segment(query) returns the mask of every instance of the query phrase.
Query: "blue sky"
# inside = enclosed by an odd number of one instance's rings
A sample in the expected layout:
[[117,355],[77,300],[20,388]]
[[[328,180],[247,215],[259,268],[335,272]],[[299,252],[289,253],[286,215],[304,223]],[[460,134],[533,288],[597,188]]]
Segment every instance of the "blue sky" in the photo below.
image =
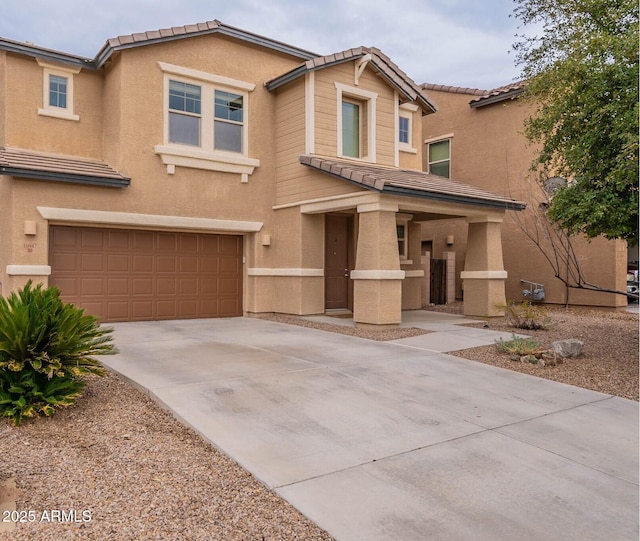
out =
[[1,0],[0,36],[82,56],[93,57],[109,37],[217,19],[227,24],[321,54],[327,54],[362,45],[378,47],[418,83],[426,82],[486,89],[498,87],[518,79],[519,74],[511,49],[518,22],[510,16],[515,5],[512,0],[180,0]]

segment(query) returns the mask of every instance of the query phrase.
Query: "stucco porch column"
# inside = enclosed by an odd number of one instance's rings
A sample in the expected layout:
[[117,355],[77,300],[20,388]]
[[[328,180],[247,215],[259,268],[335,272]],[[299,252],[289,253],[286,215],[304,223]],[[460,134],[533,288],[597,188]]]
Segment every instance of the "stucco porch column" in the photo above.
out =
[[350,274],[354,282],[354,322],[359,325],[382,325],[397,326],[401,321],[402,280],[405,272],[400,270],[396,224],[397,204],[379,203],[358,205],[359,221],[355,271]]
[[465,270],[460,274],[463,281],[464,297],[463,309],[465,315],[487,317],[493,317],[505,315],[503,307],[506,303],[505,290],[505,283],[508,273],[504,270],[501,237],[501,225],[503,216],[499,215],[467,217],[468,227],[467,249],[465,261]]

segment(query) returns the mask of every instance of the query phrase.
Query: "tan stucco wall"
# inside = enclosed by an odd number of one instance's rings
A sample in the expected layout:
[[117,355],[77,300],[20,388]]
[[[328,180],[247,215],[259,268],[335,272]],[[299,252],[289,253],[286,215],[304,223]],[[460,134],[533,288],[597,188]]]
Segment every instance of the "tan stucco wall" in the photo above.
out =
[[[469,108],[469,102],[477,96],[439,91],[425,91],[429,98],[436,105],[438,112],[423,118],[424,141],[453,134],[451,146],[451,178],[526,202],[529,209],[521,213],[507,212],[502,228],[502,241],[505,269],[508,273],[506,284],[507,299],[522,301],[523,279],[544,284],[547,303],[565,303],[567,299],[567,288],[555,277],[552,269],[542,253],[522,231],[518,222],[528,222],[531,209],[537,209],[542,196],[529,169],[534,157],[535,148],[528,144],[523,134],[523,122],[532,109],[524,100],[510,100],[475,109]],[[626,258],[624,242],[594,239],[590,242],[579,239],[574,245],[587,281],[606,288],[626,290]],[[467,244],[467,224],[462,220],[429,222],[423,225],[423,239],[433,241],[433,257],[440,257],[443,250],[455,250],[457,276],[463,270]],[[625,296],[574,290],[569,291],[569,301],[574,304],[605,306],[624,306],[627,302]],[[447,235],[454,235],[456,241],[452,247],[445,246]],[[462,295],[460,278],[455,285],[458,298]],[[423,168],[427,167],[426,144],[423,155]]]

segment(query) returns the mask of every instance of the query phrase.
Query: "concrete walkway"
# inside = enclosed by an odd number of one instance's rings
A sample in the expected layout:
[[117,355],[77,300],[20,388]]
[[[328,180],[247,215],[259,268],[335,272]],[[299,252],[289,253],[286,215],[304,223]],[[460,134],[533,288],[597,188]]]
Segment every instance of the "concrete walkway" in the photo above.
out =
[[638,403],[457,358],[444,352],[492,343],[503,334],[459,325],[463,317],[418,311],[405,313],[405,324],[433,330],[431,334],[384,343],[262,320],[241,318],[113,324],[120,355],[103,358],[106,365],[150,392],[163,405],[339,540],[474,540],[478,541],[521,540],[638,540]]

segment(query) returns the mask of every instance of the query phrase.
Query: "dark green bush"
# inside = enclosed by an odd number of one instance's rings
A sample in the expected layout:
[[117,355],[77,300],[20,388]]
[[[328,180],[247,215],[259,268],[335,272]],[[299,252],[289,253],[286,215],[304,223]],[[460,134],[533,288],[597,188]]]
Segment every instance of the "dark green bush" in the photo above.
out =
[[97,318],[85,314],[83,310],[71,304],[62,303],[58,288],[43,288],[41,284],[34,287],[30,280],[21,291],[12,293],[7,299],[0,297],[0,416],[9,418],[16,426],[25,418],[31,418],[42,414],[48,416],[54,415],[55,408],[74,405],[85,385],[82,376],[90,374],[103,375],[104,370],[99,361],[91,356],[117,353],[110,335],[112,329],[101,327]]

